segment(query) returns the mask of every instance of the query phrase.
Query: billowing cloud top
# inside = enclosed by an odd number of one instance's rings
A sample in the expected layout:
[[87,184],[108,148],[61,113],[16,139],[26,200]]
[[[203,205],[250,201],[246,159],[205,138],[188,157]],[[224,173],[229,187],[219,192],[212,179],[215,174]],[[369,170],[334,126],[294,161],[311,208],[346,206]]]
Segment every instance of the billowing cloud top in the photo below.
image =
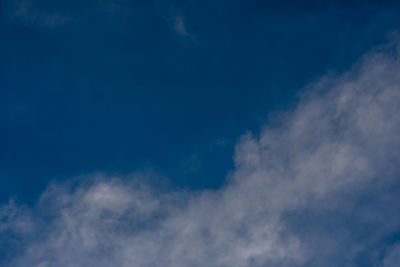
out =
[[324,77],[307,88],[297,107],[272,122],[257,136],[245,135],[237,146],[235,156],[235,166],[224,187],[215,191],[189,192],[161,192],[141,182],[138,176],[120,178],[98,175],[86,183],[51,185],[32,209],[11,202],[1,208],[0,242],[4,266],[177,266],[225,266],[229,267],[252,266],[398,266],[399,253],[400,209],[399,156],[400,144],[400,67],[398,44],[366,55],[347,73]]

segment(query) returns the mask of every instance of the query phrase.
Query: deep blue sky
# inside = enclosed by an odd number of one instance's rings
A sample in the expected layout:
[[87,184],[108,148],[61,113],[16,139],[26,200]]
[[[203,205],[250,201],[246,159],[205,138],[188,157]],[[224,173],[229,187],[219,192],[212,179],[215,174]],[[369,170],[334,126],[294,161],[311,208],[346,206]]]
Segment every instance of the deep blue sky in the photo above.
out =
[[0,0],[0,202],[12,196],[25,202],[34,200],[52,179],[63,179],[97,171],[126,174],[139,170],[150,169],[169,178],[174,186],[194,189],[218,187],[233,166],[232,160],[234,145],[245,131],[255,131],[266,122],[268,115],[290,107],[296,100],[296,95],[303,86],[329,71],[342,71],[348,69],[360,56],[375,46],[386,42],[391,33],[400,27],[400,5],[384,1],[366,1],[362,4],[354,1],[201,1],[133,1],[116,0],[92,1]]

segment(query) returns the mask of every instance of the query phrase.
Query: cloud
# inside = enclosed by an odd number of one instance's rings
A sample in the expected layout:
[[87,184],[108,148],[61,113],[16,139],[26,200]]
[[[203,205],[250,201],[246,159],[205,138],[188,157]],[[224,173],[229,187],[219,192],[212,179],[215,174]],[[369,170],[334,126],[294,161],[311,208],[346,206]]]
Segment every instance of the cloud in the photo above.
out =
[[173,15],[172,27],[175,33],[184,40],[193,43],[197,44],[198,42],[196,35],[191,32],[188,31],[186,23],[185,17],[181,15],[175,15],[174,17]]
[[49,29],[53,29],[67,24],[76,22],[79,19],[75,16],[62,11],[59,9],[50,10],[47,8],[42,8],[38,3],[31,0],[6,0],[7,13],[7,17],[12,21],[36,26],[37,27]]
[[89,3],[89,6],[81,6],[76,3],[62,2],[55,2],[49,5],[46,1],[20,0],[5,0],[3,15],[9,22],[20,24],[39,29],[52,30],[56,30],[63,26],[78,26],[83,27],[91,24],[87,22],[97,21],[97,24],[113,22],[122,25],[128,22],[130,17],[138,21],[143,21],[150,24],[149,18],[155,14],[163,19],[165,23],[171,30],[172,34],[179,36],[183,42],[198,43],[196,35],[188,29],[185,17],[181,13],[180,8],[175,4],[168,2],[161,1],[149,2],[144,4],[134,1],[129,1],[123,0],[119,1],[111,0],[97,0]]
[[177,33],[184,37],[190,36],[189,35],[185,25],[184,18],[181,16],[175,16],[174,19],[174,28]]
[[400,261],[400,244],[395,244],[389,248],[389,250],[386,256],[384,257],[382,266],[385,267],[394,267],[398,265]]
[[[13,205],[11,213],[9,204],[3,207],[1,214],[0,240],[12,245],[0,247],[8,255],[3,262],[8,266],[216,266],[240,267],[245,266],[393,266],[393,261],[398,253],[395,237],[400,232],[400,183],[399,179],[400,169],[400,65],[398,44],[366,54],[349,72],[338,75],[329,75],[308,86],[295,109],[281,115],[277,122],[268,125],[257,135],[245,134],[236,147],[234,169],[221,189],[196,192],[162,191],[142,182],[141,173],[128,177],[113,177],[98,175],[83,182],[51,185],[32,209]],[[16,225],[30,225],[22,230]]]

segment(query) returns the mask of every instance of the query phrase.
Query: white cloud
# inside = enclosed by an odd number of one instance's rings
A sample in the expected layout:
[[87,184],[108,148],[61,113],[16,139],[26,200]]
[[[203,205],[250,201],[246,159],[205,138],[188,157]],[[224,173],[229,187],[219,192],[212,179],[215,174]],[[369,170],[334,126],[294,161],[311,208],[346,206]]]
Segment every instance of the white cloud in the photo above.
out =
[[[400,207],[399,154],[400,148],[400,63],[397,51],[368,53],[351,71],[336,77],[324,77],[318,82],[309,86],[297,108],[283,115],[279,126],[268,126],[256,137],[246,134],[237,146],[235,157],[236,168],[228,178],[227,186],[215,191],[189,192],[160,192],[139,182],[141,178],[123,179],[102,177],[75,188],[66,184],[51,186],[32,210],[15,207],[12,217],[3,212],[1,221],[10,225],[17,224],[21,217],[30,222],[30,231],[17,231],[7,226],[0,234],[3,240],[8,240],[10,231],[19,237],[11,249],[17,251],[8,257],[8,266],[225,266],[233,267],[248,266],[360,266],[364,264],[390,266],[392,252],[385,251],[389,237],[400,231],[400,217],[397,213]],[[186,28],[177,25],[181,32]]]

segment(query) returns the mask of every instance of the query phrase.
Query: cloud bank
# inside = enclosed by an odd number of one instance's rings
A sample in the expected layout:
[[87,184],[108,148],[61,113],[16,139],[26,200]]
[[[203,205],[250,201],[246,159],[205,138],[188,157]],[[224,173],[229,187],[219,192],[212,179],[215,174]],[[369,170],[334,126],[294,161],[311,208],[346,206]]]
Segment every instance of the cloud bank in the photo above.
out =
[[235,168],[227,178],[226,186],[214,191],[188,192],[161,191],[142,182],[139,174],[122,178],[98,175],[84,182],[51,185],[33,208],[28,208],[11,202],[0,209],[0,249],[4,266],[172,266],[225,266],[230,267],[253,266],[396,266],[400,257],[400,161],[400,65],[398,44],[366,54],[349,72],[338,75],[329,75],[308,86],[297,107],[273,120],[257,135],[244,135],[236,147]]

